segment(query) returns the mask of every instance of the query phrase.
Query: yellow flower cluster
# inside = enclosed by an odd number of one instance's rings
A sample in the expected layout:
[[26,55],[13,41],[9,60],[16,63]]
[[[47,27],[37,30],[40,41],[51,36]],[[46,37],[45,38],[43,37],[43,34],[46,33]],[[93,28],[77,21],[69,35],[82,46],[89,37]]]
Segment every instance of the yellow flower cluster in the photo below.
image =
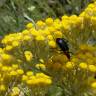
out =
[[25,74],[27,75],[23,75],[22,80],[23,82],[27,82],[25,83],[31,86],[38,85],[48,85],[52,83],[52,82],[51,78],[43,73],[36,73],[34,76],[33,72],[30,71]]
[[[75,44],[75,46],[82,43],[86,43],[89,37],[91,36],[89,36],[92,32],[92,36],[95,37],[96,37],[95,30],[96,30],[95,26],[96,24],[96,20],[94,19],[96,19],[95,15],[96,11],[96,1],[95,3],[89,4],[87,8],[78,16],[75,15],[69,16],[66,15],[62,16],[61,20],[59,19],[57,19],[53,20],[52,18],[48,18],[44,21],[37,21],[36,26],[35,28],[32,23],[28,23],[26,26],[26,29],[21,32],[10,34],[5,36],[3,40],[2,39],[2,43],[6,45],[5,48],[6,51],[9,51],[13,49],[13,48],[20,47],[21,47],[26,44],[25,43],[29,45],[30,44],[34,42],[34,41],[38,42],[39,41],[43,41],[44,45],[46,42],[50,47],[55,48],[56,48],[56,46],[55,39],[58,38],[66,37],[72,44]],[[75,39],[70,39],[73,38]]]
[[[0,63],[0,70],[1,68],[0,73],[0,91],[3,92],[1,91],[6,91],[9,86],[9,84],[13,82],[12,80],[15,80],[13,79],[18,80],[22,77],[22,76],[24,73],[23,69],[19,68],[20,67],[16,64],[13,64],[9,66],[9,65],[6,64],[5,66],[3,63]],[[18,82],[19,84],[19,81]]]
[[[88,35],[92,32],[95,34],[96,33],[92,31],[94,31],[96,30],[94,29],[96,24],[95,24],[96,22],[95,17],[96,19],[95,15],[96,11],[95,13],[96,2],[92,4],[88,4],[90,5],[85,9],[83,13],[82,13],[78,16],[74,15],[70,16],[63,15],[61,20],[57,19],[53,20],[52,18],[47,18],[44,23],[44,21],[41,21],[41,20],[36,23],[36,27],[34,27],[32,23],[28,23],[26,26],[27,29],[23,30],[22,32],[16,33],[11,34],[6,36],[5,37],[2,41],[2,43],[6,45],[5,50],[11,50],[16,47],[21,46],[19,45],[26,44],[23,42],[27,42],[25,41],[32,43],[32,41],[36,40],[37,41],[44,41],[44,43],[47,42],[50,47],[55,48],[56,48],[56,44],[54,40],[57,38],[61,38],[66,36],[70,41],[70,42],[74,44],[75,43],[76,43],[77,38],[79,38],[78,43],[80,42],[81,44],[85,39],[85,43],[87,38],[88,39],[90,36]],[[72,41],[71,37],[74,38]],[[81,37],[81,33],[82,35],[82,40]],[[94,28],[92,27],[93,25],[94,27]],[[87,35],[86,33],[87,31]],[[91,27],[93,28],[90,28]]]
[[13,87],[12,89],[11,96],[19,96],[20,94],[20,89],[17,87]]
[[[56,19],[48,18],[45,20],[40,20],[36,22],[36,25],[32,24],[31,22],[27,24],[25,29],[21,32],[19,32],[7,35],[3,38],[2,43],[4,46],[4,48],[0,48],[0,93],[1,91],[0,96],[5,96],[5,94],[1,92],[5,91],[8,93],[9,91],[8,86],[12,90],[11,95],[12,96],[16,96],[20,95],[20,89],[14,86],[16,86],[20,85],[21,86],[27,86],[27,88],[32,90],[31,94],[32,96],[36,96],[38,92],[34,94],[33,90],[38,91],[38,87],[39,85],[39,89],[44,87],[46,90],[45,85],[49,88],[48,85],[54,84],[52,86],[56,85],[60,85],[61,88],[65,88],[63,93],[67,96],[71,95],[74,96],[88,96],[87,94],[88,90],[96,89],[96,79],[93,77],[96,73],[96,46],[94,46],[88,45],[88,39],[96,37],[96,2],[93,3],[88,5],[88,6],[79,16],[73,15],[69,16],[65,15],[60,18],[62,19]],[[70,61],[64,53],[64,52],[60,51],[59,48],[56,43],[56,38],[64,38],[68,40],[70,44],[70,45],[69,49],[72,51],[73,55],[72,54]],[[90,78],[94,79],[91,82]],[[46,95],[37,95],[39,96],[44,96]],[[45,91],[43,90],[42,92],[40,94]],[[92,94],[95,96],[94,93]],[[47,75],[50,74],[50,76]]]
[[43,64],[39,63],[41,64],[36,64],[36,67],[37,69],[46,70],[46,68],[45,64]]

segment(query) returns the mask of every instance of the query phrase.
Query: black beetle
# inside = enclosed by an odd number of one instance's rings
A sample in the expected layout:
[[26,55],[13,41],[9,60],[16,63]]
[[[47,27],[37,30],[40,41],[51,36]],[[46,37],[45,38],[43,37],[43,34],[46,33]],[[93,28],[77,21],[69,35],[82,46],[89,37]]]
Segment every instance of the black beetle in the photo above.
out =
[[69,47],[66,40],[63,38],[56,38],[56,42],[57,44],[67,57],[69,60],[70,58]]

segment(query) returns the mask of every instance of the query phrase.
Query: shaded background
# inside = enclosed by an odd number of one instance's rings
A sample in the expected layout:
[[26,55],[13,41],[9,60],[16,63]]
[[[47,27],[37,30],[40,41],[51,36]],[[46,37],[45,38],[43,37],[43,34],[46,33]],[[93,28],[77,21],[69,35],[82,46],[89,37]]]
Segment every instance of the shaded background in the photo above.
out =
[[3,36],[6,34],[14,32],[18,32],[23,29],[25,24],[28,22],[33,21],[31,22],[36,22],[38,20],[42,20],[48,17],[56,18],[59,17],[59,19],[62,15],[66,14],[69,15],[74,14],[79,15],[89,3],[93,2],[93,0],[0,0],[0,35]]

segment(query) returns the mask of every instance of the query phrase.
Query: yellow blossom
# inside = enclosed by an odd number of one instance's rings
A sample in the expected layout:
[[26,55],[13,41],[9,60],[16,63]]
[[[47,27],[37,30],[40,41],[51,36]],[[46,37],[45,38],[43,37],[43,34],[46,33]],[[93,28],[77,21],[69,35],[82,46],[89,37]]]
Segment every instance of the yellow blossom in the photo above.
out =
[[46,68],[47,67],[43,64],[36,64],[36,68],[39,69],[45,70]]
[[53,36],[51,35],[49,35],[47,36],[48,40],[53,40]]
[[38,77],[40,78],[37,78],[38,82],[38,84],[42,84],[46,82],[45,81],[46,79],[42,77]]
[[5,91],[6,90],[5,85],[1,84],[0,87],[0,91]]
[[38,36],[39,34],[39,33],[36,29],[32,28],[31,30],[30,28],[30,34],[31,32],[32,36]]
[[36,73],[36,78],[51,78],[49,76],[43,73]]
[[20,89],[18,87],[14,87],[13,86],[11,95],[13,96],[17,96],[18,95],[19,96],[20,92]]
[[44,32],[45,35],[50,35],[50,31],[47,29],[45,29]]
[[4,82],[4,78],[2,76],[0,79],[0,82]]
[[22,81],[24,81],[28,80],[28,76],[24,75],[22,77]]
[[50,79],[45,79],[45,83],[48,84],[52,84],[52,80]]
[[53,19],[52,18],[48,18],[45,20],[46,24],[50,25],[53,24]]
[[34,85],[38,84],[38,80],[36,79],[30,79],[32,80],[28,80],[25,82],[29,85]]
[[11,58],[12,57],[8,54],[4,54],[6,53],[2,54],[2,59],[5,60],[10,60]]
[[61,22],[56,21],[55,23],[54,21],[54,28],[58,30],[60,30],[62,26]]
[[5,49],[8,51],[12,50],[13,47],[11,45],[7,45]]
[[33,27],[33,24],[31,22],[27,24],[26,27],[29,29]]
[[17,74],[17,72],[15,71],[11,71],[10,74],[12,76],[16,76]]
[[12,44],[13,47],[15,47],[19,46],[20,43],[17,41],[13,41]]
[[87,63],[82,62],[82,63],[79,64],[79,67],[83,69],[87,69],[88,66]]
[[24,30],[23,29],[22,34],[27,35],[25,34],[29,34],[29,31],[28,30]]
[[56,30],[53,26],[49,26],[51,27],[48,27],[48,29],[51,33],[56,31]]
[[33,74],[33,72],[32,71],[28,71],[26,74],[28,75],[26,76],[32,76]]
[[88,67],[91,72],[96,72],[96,66],[94,65],[89,65]]
[[24,54],[27,61],[31,61],[33,57],[33,55],[31,51],[25,51]]
[[69,68],[70,69],[74,67],[74,63],[72,62],[67,62],[66,64],[66,68]]
[[45,39],[45,37],[41,35],[42,36],[38,35],[36,38],[37,41],[44,41]]
[[4,49],[0,48],[0,53],[3,53],[3,50]]
[[1,70],[6,72],[8,69],[8,67],[7,66],[3,66],[2,68],[3,69]]
[[39,21],[35,24],[39,27],[41,27],[45,25],[45,23],[44,22],[40,20],[41,21]]
[[67,21],[63,21],[61,22],[62,24],[63,29],[64,27],[64,30],[68,30],[68,32],[71,28],[69,22],[70,21],[65,20]]
[[26,35],[23,37],[23,40],[30,40],[32,38],[30,36]]
[[17,74],[21,75],[25,72],[21,69],[18,69],[17,72]]
[[48,45],[53,48],[56,48],[56,42],[52,40],[48,42]]
[[57,31],[54,33],[55,37],[56,38],[62,38],[63,35],[61,31]]
[[15,69],[17,69],[19,67],[18,64],[12,64],[12,68]]
[[70,18],[66,15],[64,15],[63,17],[62,15],[62,20],[65,20]]
[[12,71],[12,67],[9,66],[8,69],[8,71]]
[[39,59],[40,62],[43,63],[44,63],[44,60],[43,59]]
[[95,8],[94,4],[89,4],[88,7],[91,8]]
[[96,89],[96,82],[93,82],[91,85],[91,87]]
[[28,79],[33,80],[34,79],[35,81],[36,77],[35,75],[30,75],[28,78]]

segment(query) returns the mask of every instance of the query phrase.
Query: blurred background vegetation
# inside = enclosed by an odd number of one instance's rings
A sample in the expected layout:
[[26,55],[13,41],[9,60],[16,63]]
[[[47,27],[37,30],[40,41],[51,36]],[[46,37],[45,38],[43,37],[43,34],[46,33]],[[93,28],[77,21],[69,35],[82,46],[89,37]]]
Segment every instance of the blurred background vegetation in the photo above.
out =
[[5,36],[3,35],[8,34],[13,32],[17,32],[21,31],[24,27],[24,26],[27,22],[31,22],[30,21],[34,23],[35,21],[36,23],[36,21],[41,19],[42,20],[48,17],[52,17],[55,18],[59,17],[59,18],[63,15],[65,14],[69,15],[74,14],[79,15],[80,11],[81,13],[82,11],[89,3],[93,2],[93,0],[0,0],[0,36]]

